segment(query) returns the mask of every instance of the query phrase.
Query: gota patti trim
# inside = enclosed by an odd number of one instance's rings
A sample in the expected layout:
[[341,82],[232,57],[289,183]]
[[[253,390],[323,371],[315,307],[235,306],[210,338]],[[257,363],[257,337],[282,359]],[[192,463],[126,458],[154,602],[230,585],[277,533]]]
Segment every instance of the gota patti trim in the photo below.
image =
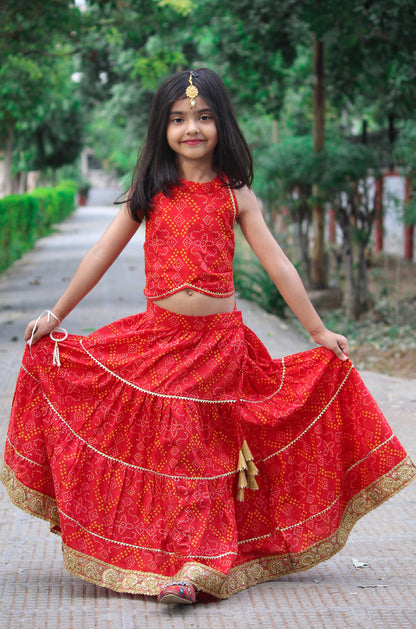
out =
[[[125,466],[131,469],[134,469],[153,474],[157,476],[178,480],[196,481],[213,480],[229,477],[239,473],[239,470],[234,470],[217,475],[204,477],[193,476],[191,477],[179,475],[172,475],[153,470],[129,463],[111,456],[99,450],[93,446],[76,432],[54,406],[41,387],[42,394],[50,408],[74,436],[97,454],[107,459]],[[265,462],[285,450],[295,443],[309,431],[330,406],[336,398],[344,385],[353,367],[352,365],[336,391],[324,408],[318,415],[300,434],[282,448],[264,458],[258,459],[254,461],[256,465]],[[40,385],[40,381],[23,366],[22,369]],[[116,377],[137,389],[144,390],[136,385],[129,383],[115,374],[112,374]],[[178,397],[176,396],[161,396],[164,397]],[[192,399],[190,398],[179,398],[182,399]],[[104,369],[108,370],[103,366]]]
[[59,526],[59,512],[55,498],[31,488],[28,487],[18,480],[14,471],[9,465],[3,462],[0,475],[0,479],[6,489],[12,503],[28,514],[49,522],[53,526]]
[[[198,476],[191,477],[179,475],[172,475],[142,467],[122,460],[107,454],[99,450],[93,446],[76,432],[54,406],[44,391],[42,390],[42,395],[51,409],[72,434],[87,447],[99,455],[107,459],[120,464],[129,468],[138,470],[156,475],[156,476],[179,480],[199,481],[221,479],[237,473],[237,471],[235,470],[217,475],[204,477]],[[34,380],[40,384],[39,380],[35,377],[23,367],[22,367]]]
[[162,588],[174,578],[190,582],[198,589],[221,599],[226,599],[233,595],[254,585],[272,580],[293,573],[304,571],[330,558],[343,548],[353,527],[358,520],[409,484],[416,477],[416,471],[410,459],[406,457],[401,463],[352,498],[345,508],[339,527],[330,536],[295,554],[290,554],[265,556],[242,564],[232,568],[226,575],[213,568],[194,561],[186,563],[176,574],[167,576],[138,570],[130,570],[118,567],[82,553],[64,544],[62,546],[65,567],[68,572],[91,583],[109,588],[118,592],[156,596]]
[[[270,537],[277,533],[288,531],[303,525],[312,520],[321,516],[331,510],[343,495],[341,491],[336,498],[327,507],[303,520],[282,528],[276,527],[272,532],[259,536],[239,541],[238,544],[244,544],[262,540]],[[366,456],[353,464],[344,472],[344,483],[345,481],[345,476],[356,467],[368,459],[373,454],[390,442],[395,436],[393,433],[389,438],[368,452]]]
[[282,370],[281,381],[279,386],[278,389],[268,396],[261,398],[263,399],[255,400],[250,400],[243,398],[240,399],[240,401],[249,404],[256,404],[263,403],[271,399],[280,392],[284,384],[284,381],[286,373],[286,365],[284,360],[284,356],[280,359],[282,366]]
[[182,555],[178,553],[136,544],[133,544],[106,537],[87,528],[74,518],[65,513],[56,503],[56,499],[26,486],[18,480],[14,471],[9,465],[3,462],[0,479],[4,485],[13,504],[31,515],[48,521],[54,526],[60,526],[60,521],[59,514],[73,523],[88,534],[101,540],[115,545],[147,552],[152,552],[170,556],[180,560],[184,559],[217,560],[232,555],[237,556],[237,551],[230,551],[216,555]]
[[99,534],[92,531],[70,516],[60,509],[58,508],[60,514],[78,526],[88,534],[98,538],[106,542],[133,549],[142,550],[148,552],[154,552],[171,556],[180,559],[196,559],[209,560],[220,559],[232,555],[237,555],[237,551],[230,551],[216,555],[182,555],[175,552],[163,550],[158,548],[155,548],[133,544],[112,539]]
[[168,399],[177,399],[209,404],[225,404],[230,403],[235,404],[240,402],[249,403],[262,403],[274,397],[281,389],[284,383],[285,371],[285,366],[283,357],[281,360],[283,368],[281,382],[279,386],[270,396],[254,401],[242,398],[226,399],[217,399],[213,400],[209,399],[197,398],[186,396],[181,396],[170,394],[165,394],[149,390],[142,387],[123,378],[102,363],[88,350],[84,346],[81,339],[79,342],[84,352],[102,369],[120,381],[129,386],[146,394],[147,394]]
[[7,442],[13,450],[18,457],[24,460],[29,463],[39,467],[43,469],[48,470],[50,469],[49,466],[43,465],[40,463],[32,460],[20,453],[7,435],[6,440]]
[[145,291],[145,295],[147,299],[151,300],[156,300],[161,299],[174,294],[188,288],[200,293],[220,298],[224,298],[232,296],[235,292],[234,289],[225,293],[217,292],[202,288],[189,283],[186,283],[175,287],[161,294],[153,295]]
[[[94,532],[89,529],[57,507],[56,508],[60,514],[73,522],[88,533],[105,541],[124,546],[153,552],[157,552],[181,558],[210,559],[218,559],[230,555],[236,555],[237,553],[233,551],[214,556],[192,555],[179,555],[175,553],[149,547],[131,544],[111,539]],[[331,510],[342,497],[341,491],[329,506],[303,520],[282,528],[277,527],[272,531],[263,535],[238,541],[238,545],[241,545],[267,539],[280,532],[284,532],[303,525],[312,520],[321,516]],[[352,464],[345,472],[346,475],[380,449],[389,443],[395,436],[393,433],[389,438],[368,452],[366,456]],[[10,477],[13,475],[13,486],[20,485],[22,491],[31,492],[36,490],[28,488],[17,480],[13,471],[5,462],[2,467],[6,468]],[[17,455],[32,463],[38,464],[22,456],[11,444]],[[35,492],[40,498],[45,496],[39,492]],[[9,485],[2,479],[6,487]],[[55,499],[50,498],[51,501]],[[31,512],[31,510],[25,509]]]
[[[49,520],[55,527],[60,522],[58,514],[74,523],[88,534],[109,543],[128,548],[167,555],[178,559],[207,560],[215,560],[231,555],[238,556],[237,552],[231,551],[217,555],[181,555],[177,553],[160,549],[123,542],[106,537],[92,531],[67,514],[56,505],[56,500],[37,491],[27,487],[17,480],[14,471],[4,462],[0,477],[13,503],[25,511],[42,519]],[[396,467],[356,495],[347,505],[342,516],[341,525],[331,537],[337,536],[342,526],[342,522],[349,521],[349,531],[358,519],[370,511],[411,482],[416,475],[416,471],[409,457],[405,457]],[[269,534],[238,542],[238,545],[265,540],[278,532],[283,532],[302,525],[326,512],[338,501],[338,497],[329,507],[298,523],[281,529],[277,528]],[[327,539],[311,547],[302,553],[290,557],[294,558],[312,553],[314,548],[330,543]],[[306,565],[302,569],[306,569],[338,552],[338,547],[326,557],[322,557],[314,563]],[[351,513],[348,513],[351,505],[354,505],[352,510],[356,519],[351,522]],[[348,472],[361,462],[360,460],[346,471]],[[114,570],[125,572],[125,570],[112,566]],[[375,448],[372,452],[386,444],[389,440]],[[366,509],[366,503],[371,502],[370,508]],[[70,553],[77,552],[67,547]],[[90,561],[99,561],[89,556]],[[396,476],[396,484],[393,483]],[[277,558],[273,557],[268,560]]]
[[227,184],[227,188],[231,199],[233,210],[233,220],[235,224],[235,222],[237,217],[238,211],[235,199],[234,194],[230,185],[228,181]]
[[350,375],[353,368],[352,363],[347,373],[337,389],[335,393],[321,411],[315,418],[294,440],[287,444],[282,448],[267,456],[261,461],[265,462],[279,454],[283,452],[290,447],[304,436],[324,414],[327,410],[332,404],[337,397]]

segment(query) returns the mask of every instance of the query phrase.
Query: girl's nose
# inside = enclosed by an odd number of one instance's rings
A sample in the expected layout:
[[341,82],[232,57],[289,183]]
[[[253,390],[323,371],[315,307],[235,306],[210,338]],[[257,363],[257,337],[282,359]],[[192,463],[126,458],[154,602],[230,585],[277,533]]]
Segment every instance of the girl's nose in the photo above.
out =
[[199,127],[198,126],[197,121],[192,118],[191,117],[188,121],[187,130],[186,128],[187,133],[196,133],[199,131]]

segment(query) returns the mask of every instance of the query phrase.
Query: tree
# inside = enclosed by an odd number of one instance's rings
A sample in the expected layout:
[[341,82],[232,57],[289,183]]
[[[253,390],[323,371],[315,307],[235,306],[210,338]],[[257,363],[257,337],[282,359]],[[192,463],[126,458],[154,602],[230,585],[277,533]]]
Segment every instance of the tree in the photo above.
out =
[[54,58],[49,65],[49,71],[43,73],[41,82],[46,96],[34,107],[29,116],[17,123],[14,159],[14,170],[18,172],[51,169],[54,174],[58,168],[65,165],[72,164],[79,156],[84,144],[84,125],[82,104],[75,85],[71,79],[73,68],[72,59],[67,56]]
[[16,125],[30,115],[32,111],[46,96],[41,80],[42,73],[38,65],[31,60],[16,56],[10,56],[7,63],[0,66],[0,100],[1,104],[0,115],[0,136],[2,140],[0,144],[3,148],[4,169],[3,180],[3,194],[10,194],[12,187],[12,178],[11,174],[12,164],[12,151]]
[[[370,0],[364,3],[357,0],[346,3],[340,0],[302,0],[295,2],[284,0],[278,3],[271,0],[238,1],[234,0],[225,3],[215,0],[207,0],[195,18],[208,20],[210,32],[199,39],[199,46],[204,45],[210,59],[218,64],[241,103],[250,103],[257,112],[261,109],[278,117],[290,73],[288,69],[294,58],[296,40],[315,48],[315,69],[314,73],[315,95],[315,148],[318,153],[323,150],[326,114],[324,110],[324,83],[327,101],[336,106],[340,117],[363,115],[369,110],[379,125],[382,121],[382,115],[389,115],[391,127],[395,116],[408,117],[413,110],[416,96],[416,37],[416,17],[413,0]],[[315,260],[313,264],[313,282],[320,285],[324,276],[323,259],[323,209],[315,205]],[[207,17],[210,10],[214,17]]]
[[260,180],[256,175],[256,187],[262,199],[268,200],[270,204],[274,202],[286,208],[289,212],[289,218],[295,225],[301,260],[301,270],[306,285],[311,286],[311,260],[309,250],[309,239],[312,216],[312,209],[315,201],[313,195],[314,182],[322,178],[323,166],[323,153],[317,154],[313,149],[313,139],[311,135],[295,137],[288,137],[255,153],[256,161],[263,175]]
[[331,206],[335,211],[337,221],[342,231],[343,238],[342,249],[343,261],[346,273],[346,289],[344,297],[344,303],[347,316],[352,319],[357,319],[369,308],[368,267],[367,263],[368,247],[370,242],[376,209],[376,200],[371,186],[372,177],[377,177],[379,168],[376,154],[369,148],[361,144],[352,144],[344,140],[336,142],[328,142],[326,150],[326,165],[321,185]]
[[8,194],[11,190],[11,173],[13,144],[19,124],[25,125],[27,121],[33,119],[34,113],[44,103],[49,103],[48,82],[45,78],[53,67],[54,60],[68,53],[62,42],[57,41],[58,36],[64,38],[64,42],[75,43],[78,36],[76,29],[80,13],[68,3],[35,0],[29,4],[23,0],[6,0],[0,4],[0,149],[4,158],[3,187],[2,194]]
[[90,112],[88,119],[88,138],[98,156],[105,160],[121,175],[133,170],[139,144],[143,140],[154,92],[161,80],[171,73],[190,65],[188,56],[194,49],[187,30],[187,16],[193,4],[188,0],[145,0],[139,3],[134,0],[119,2],[105,2],[91,0],[84,20],[89,26],[85,36],[83,48],[77,60],[80,77],[80,85],[86,109]]

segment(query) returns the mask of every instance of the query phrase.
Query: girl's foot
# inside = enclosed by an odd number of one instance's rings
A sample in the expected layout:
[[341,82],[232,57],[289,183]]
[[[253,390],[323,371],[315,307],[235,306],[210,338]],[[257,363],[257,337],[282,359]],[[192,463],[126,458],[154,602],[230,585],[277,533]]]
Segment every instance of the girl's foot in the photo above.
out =
[[166,604],[191,604],[196,602],[196,592],[194,586],[189,583],[182,582],[184,583],[172,583],[162,588],[158,596],[158,602]]

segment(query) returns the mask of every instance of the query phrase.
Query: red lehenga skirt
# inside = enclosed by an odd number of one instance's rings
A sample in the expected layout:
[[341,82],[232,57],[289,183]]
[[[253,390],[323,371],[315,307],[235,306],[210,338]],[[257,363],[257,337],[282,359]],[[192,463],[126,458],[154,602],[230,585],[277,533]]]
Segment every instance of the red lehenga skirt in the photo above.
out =
[[[219,598],[225,598],[252,585],[310,567],[332,556],[343,546],[355,521],[405,486],[416,474],[414,467],[352,365],[339,360],[323,347],[273,361],[255,334],[243,325],[240,311],[197,318],[174,314],[149,303],[147,311],[113,323],[85,337],[71,336],[59,344],[61,367],[52,364],[53,342],[48,337],[26,351],[17,384],[1,477],[13,502],[22,509],[49,522],[52,530],[61,534],[65,567],[74,575],[121,592],[155,595],[168,582],[182,579]],[[245,440],[251,453],[246,454],[242,465],[240,451]],[[241,491],[251,471],[255,482]]]

